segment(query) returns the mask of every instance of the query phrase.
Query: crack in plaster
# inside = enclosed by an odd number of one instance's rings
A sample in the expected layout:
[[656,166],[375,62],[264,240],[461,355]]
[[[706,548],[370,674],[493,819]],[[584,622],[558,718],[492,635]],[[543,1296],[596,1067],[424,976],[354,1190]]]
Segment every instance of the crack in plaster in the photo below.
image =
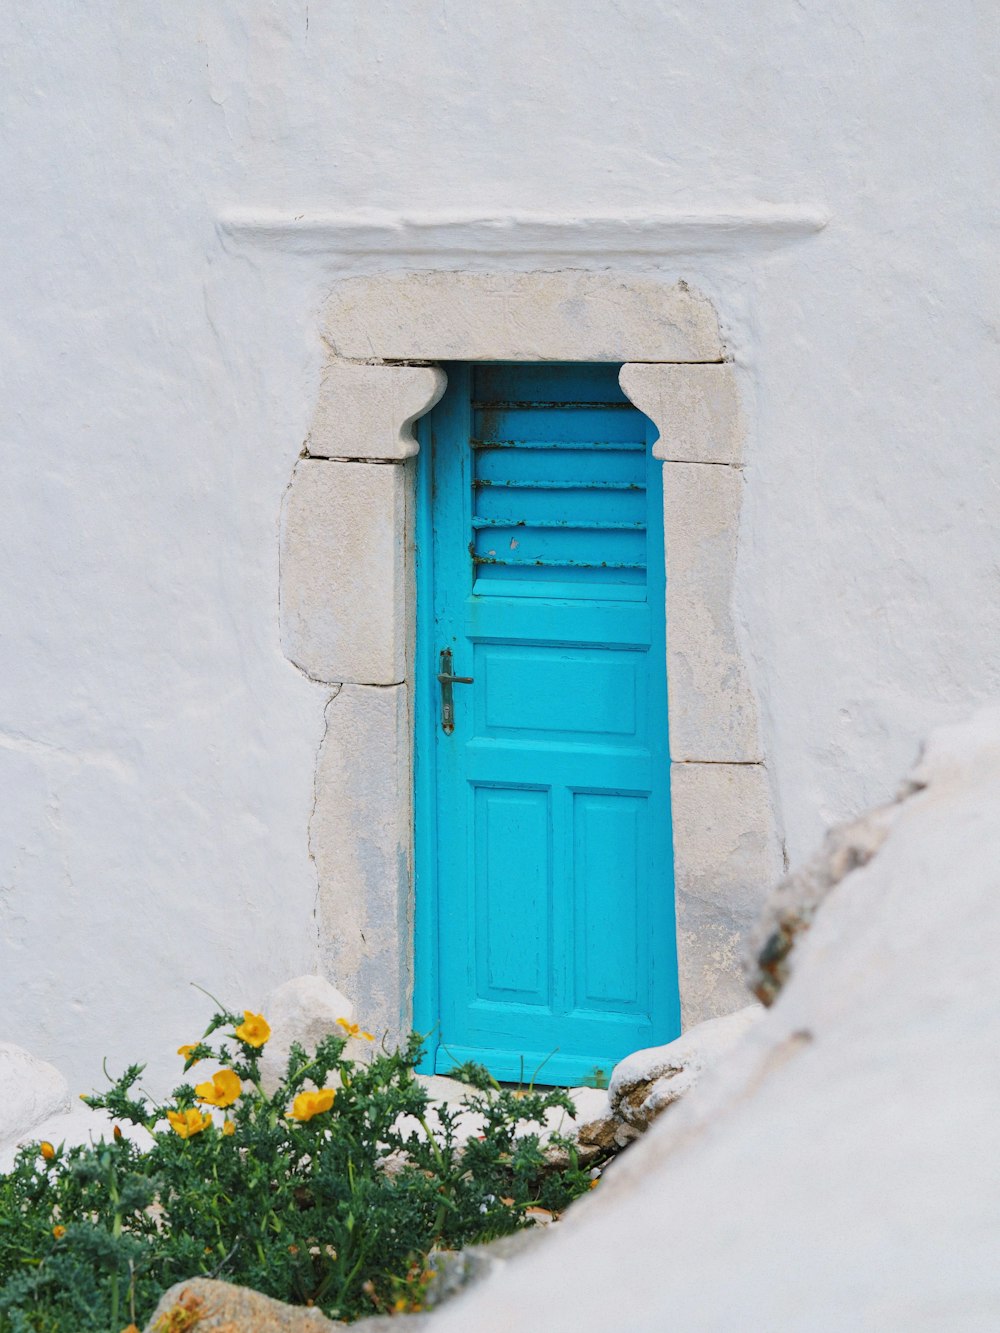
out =
[[312,793],[312,801],[307,823],[307,846],[309,859],[313,867],[315,886],[313,917],[318,951],[321,955],[320,920],[320,898],[321,892],[320,873],[315,849],[313,832],[319,801],[319,774],[323,751],[330,728],[330,709],[344,688],[340,683],[332,687],[323,709],[323,725],[313,764]]

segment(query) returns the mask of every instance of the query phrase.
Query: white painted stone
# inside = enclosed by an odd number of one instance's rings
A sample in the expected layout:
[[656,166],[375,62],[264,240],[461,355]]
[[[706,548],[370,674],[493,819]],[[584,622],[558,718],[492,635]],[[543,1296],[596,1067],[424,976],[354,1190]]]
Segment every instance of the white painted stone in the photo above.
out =
[[327,706],[325,732],[317,766],[314,808],[308,835],[319,881],[318,909],[322,971],[353,997],[360,1026],[394,1043],[408,1035],[411,1023],[412,917],[409,870],[410,822],[410,723],[406,686],[386,688],[345,685]]
[[324,372],[319,399],[306,447],[310,457],[368,458],[388,460],[401,459],[417,453],[418,445],[412,430],[414,421],[429,410],[440,399],[446,384],[446,374],[439,368],[424,366],[354,364],[332,361]]
[[[537,1134],[541,1143],[546,1144],[556,1135],[572,1139],[583,1124],[607,1116],[609,1112],[607,1091],[588,1087],[566,1089],[576,1111],[573,1115],[559,1107],[549,1109],[541,1126],[536,1122],[524,1122],[515,1133],[518,1138]],[[444,1129],[437,1109],[443,1105],[458,1116],[455,1125],[456,1141],[462,1143],[483,1132],[486,1123],[482,1113],[462,1108],[462,1104],[468,1097],[481,1095],[467,1084],[442,1076],[418,1076],[418,1080],[432,1099],[425,1118],[432,1133],[443,1133]],[[395,1125],[401,1132],[422,1134],[422,1127],[413,1116],[400,1116]]]
[[719,361],[724,353],[712,303],[683,283],[672,285],[636,275],[567,270],[549,273],[390,272],[343,280],[335,286],[324,316],[327,336],[338,355],[357,359],[446,360]]
[[738,526],[743,485],[740,472],[735,468],[688,463],[664,463],[663,474],[666,562],[667,668],[671,757],[676,760],[754,763],[762,759],[758,733],[757,708],[736,635],[733,613]]
[[671,766],[671,799],[675,861],[675,881],[679,977],[684,1028],[744,1007],[750,999],[741,966],[743,948],[769,890],[782,870],[781,850],[774,827],[769,780],[762,765],[675,763]]
[[737,465],[741,460],[745,430],[734,366],[730,363],[678,365],[679,364],[632,364],[622,366],[619,378],[622,389],[634,404],[652,420],[659,430],[659,437],[653,446],[653,456],[659,460]]
[[146,1130],[123,1121],[116,1121],[104,1111],[94,1110],[77,1100],[70,1102],[68,1109],[62,1109],[50,1115],[34,1126],[30,1132],[23,1132],[11,1139],[0,1140],[0,1172],[9,1171],[13,1165],[18,1149],[26,1145],[49,1141],[56,1147],[63,1145],[67,1148],[80,1145],[91,1145],[111,1138],[115,1127],[119,1128],[124,1136],[142,1148],[148,1148],[153,1140]]
[[[271,992],[265,999],[263,1012],[271,1028],[271,1037],[264,1047],[260,1067],[263,1086],[268,1093],[272,1093],[287,1070],[291,1045],[298,1042],[310,1056],[321,1040],[329,1035],[347,1035],[337,1022],[341,1018],[351,1023],[354,1017],[354,1005],[341,991],[324,978],[314,975],[306,975],[289,980]],[[357,1052],[350,1050],[347,1054],[353,1058]]]
[[718,1330],[890,1330],[900,1333],[995,1329],[1000,1323],[1000,1127],[1000,1009],[996,961],[1000,945],[1000,820],[1000,709],[934,736],[918,773],[925,790],[909,790],[879,851],[832,889],[793,952],[790,979],[767,1014],[695,1089],[607,1172],[595,1194],[574,1208],[539,1253],[519,1256],[500,1280],[488,1280],[432,1317],[434,1333],[503,1333],[516,1328]]
[[285,654],[314,680],[329,683],[393,684],[404,679],[406,630],[404,609],[406,482],[402,465],[308,460],[298,463],[285,500],[282,529],[281,576],[282,637]]
[[614,1067],[608,1091],[610,1113],[636,1128],[645,1129],[669,1106],[677,1102],[694,1088],[707,1070],[715,1066],[765,1014],[762,1005],[753,1004],[735,1012],[697,1024],[671,1043],[634,1052]]
[[10,1042],[0,1042],[0,1144],[23,1136],[35,1126],[68,1104],[68,1086],[65,1078],[53,1065],[38,1059],[22,1048]]

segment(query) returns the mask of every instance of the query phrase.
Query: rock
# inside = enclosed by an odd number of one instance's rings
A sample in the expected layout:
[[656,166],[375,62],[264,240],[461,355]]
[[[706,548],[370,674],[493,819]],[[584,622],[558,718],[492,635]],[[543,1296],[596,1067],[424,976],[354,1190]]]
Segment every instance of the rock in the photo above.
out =
[[798,931],[785,983],[760,1022],[694,1089],[605,1172],[597,1189],[569,1211],[542,1244],[431,1315],[432,1333],[499,1333],[536,1327],[602,1333],[609,1329],[762,1330],[772,1333],[849,1329],[918,1333],[1000,1328],[1000,979],[1000,710],[990,710],[964,726],[936,734],[904,797],[891,813],[876,812],[882,846],[828,888],[807,932]]
[[771,1004],[787,979],[790,954],[798,937],[810,927],[817,910],[829,892],[852,871],[866,864],[878,851],[888,834],[899,807],[890,805],[875,809],[859,819],[836,827],[829,832],[820,852],[804,865],[781,880],[769,897],[760,920],[750,936],[745,974],[749,988],[766,1006]]
[[[512,1259],[545,1237],[547,1226],[535,1225],[483,1245],[470,1246],[461,1251],[443,1250],[431,1255],[430,1266],[434,1275],[428,1285],[424,1298],[427,1309],[432,1309],[455,1295],[459,1291],[503,1270]],[[367,1320],[361,1327],[368,1333],[372,1326]]]
[[116,1120],[103,1111],[93,1109],[78,1101],[34,1126],[32,1130],[0,1145],[0,1173],[11,1169],[18,1149],[25,1144],[47,1140],[57,1147],[64,1144],[67,1148],[79,1145],[92,1144],[112,1136],[116,1124],[125,1136],[143,1148],[149,1148],[151,1141],[149,1134],[140,1127]]
[[[271,1029],[271,1037],[264,1049],[261,1065],[262,1084],[268,1093],[273,1092],[286,1071],[291,1045],[298,1041],[310,1054],[320,1040],[332,1033],[345,1035],[336,1022],[341,1018],[354,1022],[354,1005],[335,987],[323,978],[312,974],[292,979],[278,987],[267,997],[263,1010]],[[353,1056],[367,1053],[353,1048],[349,1053]],[[354,1042],[353,1047],[368,1047],[369,1043]]]
[[[602,1152],[618,1152],[639,1137],[640,1130],[616,1116],[609,1115],[582,1125],[578,1132],[578,1143],[581,1150],[581,1160],[583,1164],[597,1156]],[[593,1149],[589,1154],[586,1149]]]
[[24,1049],[12,1043],[0,1042],[0,1145],[6,1145],[25,1136],[48,1117],[69,1106],[68,1083],[55,1067],[34,1057]]
[[175,1310],[194,1317],[190,1322],[167,1324],[169,1328],[197,1329],[201,1333],[217,1330],[221,1333],[323,1333],[327,1330],[348,1327],[340,1321],[330,1321],[317,1310],[288,1305],[241,1286],[206,1278],[195,1278],[175,1284],[165,1292],[147,1323],[144,1333],[161,1333],[158,1323]]
[[696,1085],[705,1070],[717,1063],[763,1015],[762,1006],[752,1005],[731,1014],[703,1022],[664,1046],[641,1050],[628,1056],[614,1068],[609,1088],[609,1100],[612,1116],[639,1130],[645,1129],[659,1114],[686,1094]]

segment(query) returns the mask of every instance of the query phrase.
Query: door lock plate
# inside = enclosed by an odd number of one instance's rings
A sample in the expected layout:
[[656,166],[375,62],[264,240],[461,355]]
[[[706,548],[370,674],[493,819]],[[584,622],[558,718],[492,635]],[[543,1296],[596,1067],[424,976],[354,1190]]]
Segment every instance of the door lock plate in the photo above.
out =
[[474,678],[452,674],[453,660],[452,650],[447,648],[440,651],[439,670],[437,678],[441,685],[441,722],[443,732],[448,735],[452,734],[454,729],[454,705],[452,688],[454,684],[474,684]]

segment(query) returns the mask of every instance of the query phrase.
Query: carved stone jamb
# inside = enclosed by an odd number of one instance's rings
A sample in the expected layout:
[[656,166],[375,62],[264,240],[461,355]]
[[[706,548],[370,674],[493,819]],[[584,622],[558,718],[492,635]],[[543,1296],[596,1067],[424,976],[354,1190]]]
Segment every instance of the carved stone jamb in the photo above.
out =
[[731,1011],[747,1001],[741,966],[741,946],[783,865],[758,730],[757,709],[733,620],[733,591],[743,479],[741,470],[744,427],[733,365],[626,364],[619,375],[623,391],[660,431],[652,453],[663,462],[668,694],[679,972],[684,1026]]
[[324,735],[318,754],[308,842],[318,877],[318,924],[321,968],[357,1005],[366,1026],[397,1039],[409,1033],[412,1005],[412,750],[408,678],[412,600],[406,589],[411,572],[407,544],[412,477],[405,461],[418,451],[411,424],[438,401],[447,382],[443,371],[427,366],[353,364],[333,361],[326,368],[305,455],[296,465],[282,509],[280,575],[281,639],[286,656],[313,680],[334,688],[326,705]]

